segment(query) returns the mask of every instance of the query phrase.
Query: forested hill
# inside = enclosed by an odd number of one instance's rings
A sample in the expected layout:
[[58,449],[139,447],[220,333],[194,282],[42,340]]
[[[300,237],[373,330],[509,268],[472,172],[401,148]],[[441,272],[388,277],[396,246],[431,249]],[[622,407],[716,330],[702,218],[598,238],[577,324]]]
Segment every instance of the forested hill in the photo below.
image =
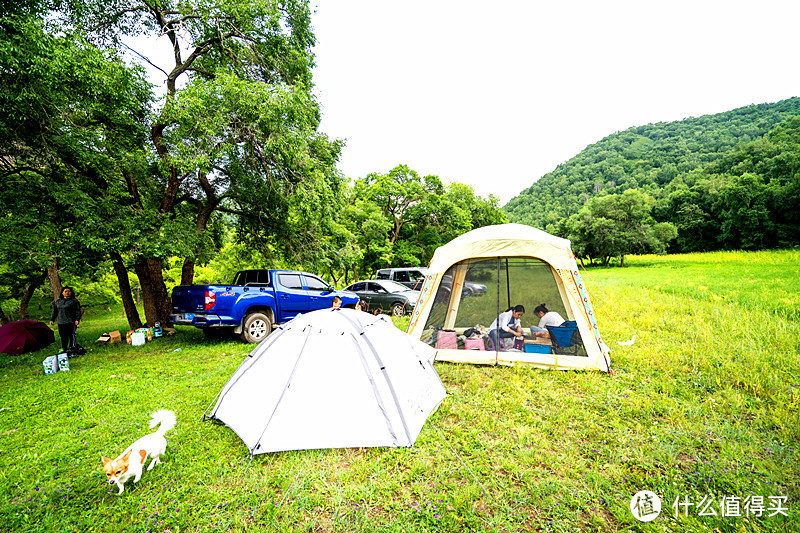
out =
[[[764,148],[755,149],[779,124],[800,113],[800,98],[795,97],[777,103],[753,105],[714,115],[709,115],[675,122],[644,125],[613,134],[590,146],[537,181],[503,207],[510,221],[521,223],[556,232],[560,222],[579,211],[590,198],[636,188],[662,202],[673,189],[668,186],[678,177],[691,186],[697,183],[699,170],[719,173],[727,164],[723,163],[726,159],[737,158],[736,153],[749,154],[761,162],[765,156],[751,154]],[[737,247],[736,243],[696,244],[690,248],[705,249]],[[797,159],[797,144],[783,148],[795,152],[783,155]],[[783,185],[794,178],[782,175]],[[666,220],[675,223],[681,231],[681,220]],[[703,212],[710,223],[713,213]],[[762,177],[763,183],[769,184],[769,177]],[[679,235],[678,243],[687,241]]]

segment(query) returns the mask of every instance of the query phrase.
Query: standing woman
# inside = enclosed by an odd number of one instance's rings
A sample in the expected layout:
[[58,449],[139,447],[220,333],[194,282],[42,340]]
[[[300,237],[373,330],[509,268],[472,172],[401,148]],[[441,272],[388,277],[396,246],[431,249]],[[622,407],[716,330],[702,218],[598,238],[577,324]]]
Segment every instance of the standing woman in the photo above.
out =
[[61,339],[62,351],[66,351],[71,348],[77,345],[76,333],[76,329],[80,321],[82,313],[80,303],[75,297],[74,289],[66,285],[62,290],[61,297],[54,302],[50,324],[52,326],[57,318],[59,335]]

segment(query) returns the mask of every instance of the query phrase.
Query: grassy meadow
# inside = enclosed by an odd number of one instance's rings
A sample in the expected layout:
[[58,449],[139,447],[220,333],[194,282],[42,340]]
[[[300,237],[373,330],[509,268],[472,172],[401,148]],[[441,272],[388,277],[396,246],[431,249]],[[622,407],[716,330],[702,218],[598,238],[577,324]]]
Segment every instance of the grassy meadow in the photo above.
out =
[[[230,339],[209,340],[193,328],[178,328],[178,334],[137,347],[93,342],[104,331],[127,329],[119,306],[91,306],[78,333],[89,353],[71,361],[72,371],[45,377],[40,361],[55,349],[19,356],[0,355],[0,530],[19,532],[134,532],[297,531],[316,532],[713,531],[717,532],[800,531],[798,435],[800,428],[800,251],[629,257],[627,267],[582,270],[616,374],[535,370],[526,366],[496,367],[436,363],[448,395],[411,448],[310,450],[249,457],[243,443],[227,428],[201,420],[204,412],[250,347]],[[173,409],[179,417],[162,463],[135,484],[129,481],[122,497],[107,485],[99,457],[113,457],[146,432],[150,412],[163,408]],[[642,490],[654,491],[662,500],[661,514],[651,522],[637,522],[629,507],[633,495]],[[628,347],[617,344],[637,334],[637,341]]]

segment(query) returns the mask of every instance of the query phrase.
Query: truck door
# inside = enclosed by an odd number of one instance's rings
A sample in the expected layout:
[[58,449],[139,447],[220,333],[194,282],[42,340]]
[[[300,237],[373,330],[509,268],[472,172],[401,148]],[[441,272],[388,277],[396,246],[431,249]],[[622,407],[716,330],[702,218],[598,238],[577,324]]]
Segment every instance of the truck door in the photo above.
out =
[[292,319],[298,314],[309,311],[309,302],[308,293],[303,286],[303,281],[300,273],[282,272],[278,272],[276,276],[278,283],[278,287],[276,287],[276,297],[278,301],[280,317],[277,322],[283,322]]
[[318,277],[308,274],[304,274],[309,297],[309,311],[331,307],[334,294],[331,289],[330,285]]

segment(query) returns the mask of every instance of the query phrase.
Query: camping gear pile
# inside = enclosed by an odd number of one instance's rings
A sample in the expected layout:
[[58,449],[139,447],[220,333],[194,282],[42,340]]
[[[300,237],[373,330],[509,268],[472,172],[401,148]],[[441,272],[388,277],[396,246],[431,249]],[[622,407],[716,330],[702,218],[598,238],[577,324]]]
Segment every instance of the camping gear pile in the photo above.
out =
[[151,341],[155,338],[159,338],[163,337],[163,330],[161,327],[159,322],[156,322],[153,328],[144,327],[128,331],[126,335],[126,340],[129,345],[138,346],[144,345],[146,341]]

